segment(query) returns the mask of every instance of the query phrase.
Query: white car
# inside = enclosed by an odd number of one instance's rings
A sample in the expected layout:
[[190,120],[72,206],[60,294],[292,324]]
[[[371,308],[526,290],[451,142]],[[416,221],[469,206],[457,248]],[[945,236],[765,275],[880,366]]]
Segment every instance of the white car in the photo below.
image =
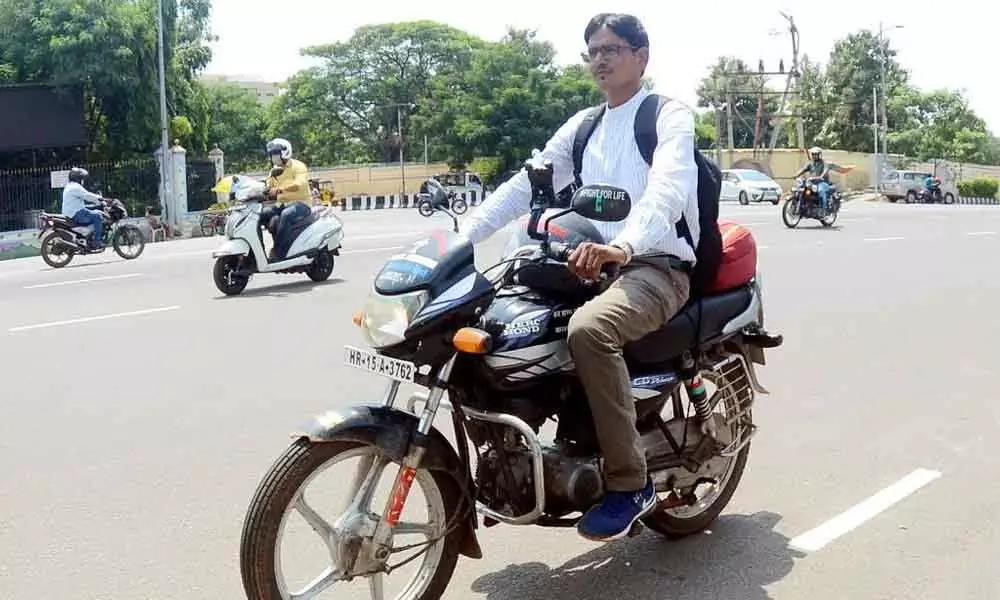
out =
[[740,204],[747,205],[751,201],[757,202],[768,201],[775,205],[779,203],[782,193],[781,186],[765,174],[753,169],[728,169],[722,171],[723,179],[721,189],[721,200],[738,200]]

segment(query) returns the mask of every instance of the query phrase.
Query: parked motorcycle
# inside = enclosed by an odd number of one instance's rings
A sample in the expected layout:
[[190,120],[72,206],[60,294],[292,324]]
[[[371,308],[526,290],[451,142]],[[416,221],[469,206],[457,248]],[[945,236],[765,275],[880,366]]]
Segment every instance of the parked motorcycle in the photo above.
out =
[[39,234],[41,255],[46,264],[54,268],[66,267],[76,255],[98,254],[104,252],[109,243],[120,257],[127,260],[134,260],[144,252],[145,240],[141,229],[134,224],[121,222],[128,217],[128,211],[119,199],[102,198],[99,209],[103,222],[102,241],[105,247],[95,250],[91,249],[88,241],[95,230],[92,225],[82,226],[75,224],[72,218],[60,214],[43,212],[39,218],[40,224]]
[[280,260],[269,262],[262,231],[272,225],[261,221],[265,204],[268,200],[264,182],[244,176],[233,176],[231,198],[235,201],[225,225],[225,242],[213,252],[214,263],[213,276],[216,287],[225,295],[237,295],[243,292],[252,276],[259,273],[304,273],[315,282],[326,281],[333,273],[335,256],[339,254],[344,235],[342,223],[333,209],[325,206],[313,206],[310,215],[292,224],[289,234],[294,237],[286,256]]
[[798,178],[791,195],[786,199],[782,209],[782,219],[787,228],[796,228],[803,218],[817,219],[825,227],[830,227],[835,223],[838,216],[842,197],[841,192],[831,183],[826,210],[824,210],[819,193],[819,179],[812,178],[808,179]]
[[468,208],[467,202],[453,191],[446,190],[436,179],[428,178],[422,186],[422,192],[417,194],[417,207],[420,214],[425,217],[429,217],[440,208],[451,211],[458,215],[464,214]]
[[[570,209],[552,209],[551,165],[530,171],[534,196],[526,230],[514,233],[494,281],[476,269],[473,246],[454,229],[434,231],[389,259],[376,276],[363,310],[354,319],[372,349],[345,346],[345,364],[390,379],[382,401],[332,410],[316,418],[273,465],[257,488],[244,522],[240,557],[246,597],[271,600],[313,596],[337,582],[368,577],[373,598],[382,598],[384,578],[405,560],[421,566],[399,599],[424,600],[441,597],[461,556],[482,558],[476,532],[478,511],[487,527],[499,524],[571,527],[603,494],[601,456],[589,408],[566,343],[567,322],[574,311],[608,283],[580,281],[565,266],[569,253],[578,243],[603,239],[590,220],[621,221],[632,205],[626,190],[600,185],[584,186],[575,192]],[[742,476],[755,428],[751,410],[756,393],[768,393],[757,381],[754,364],[764,364],[764,349],[780,346],[782,339],[763,330],[762,293],[759,276],[740,286],[690,302],[662,329],[625,347],[639,429],[660,503],[641,523],[670,539],[705,530],[729,502]],[[329,552],[326,570],[302,591],[291,592],[276,556],[287,515],[296,510],[322,538]],[[361,459],[349,488],[348,509],[330,525],[306,503],[305,487],[321,469],[350,458]],[[413,523],[401,516],[414,482],[422,489],[430,524]],[[391,464],[397,465],[390,497],[384,506],[370,506],[381,474]],[[433,425],[438,411],[450,410],[457,448]],[[414,383],[427,389],[411,396],[405,410],[396,406],[400,383]],[[554,417],[559,425],[553,443],[542,443],[539,427]],[[713,385],[708,395],[688,393],[698,375]],[[402,534],[423,535],[422,543],[400,544]],[[477,455],[473,466],[468,444],[470,439]]]

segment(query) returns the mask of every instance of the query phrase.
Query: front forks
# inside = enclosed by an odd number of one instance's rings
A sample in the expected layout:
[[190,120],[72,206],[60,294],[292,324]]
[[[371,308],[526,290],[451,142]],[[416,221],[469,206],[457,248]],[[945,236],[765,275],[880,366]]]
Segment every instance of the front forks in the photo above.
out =
[[[410,447],[399,468],[387,504],[383,510],[382,517],[376,527],[374,540],[386,540],[392,528],[398,524],[418,468],[429,444],[429,435],[437,412],[441,403],[445,386],[448,381],[457,356],[456,353],[438,372],[435,383],[431,388],[415,432],[411,440]],[[383,403],[387,407],[393,406],[399,390],[400,382],[392,379],[387,388]]]

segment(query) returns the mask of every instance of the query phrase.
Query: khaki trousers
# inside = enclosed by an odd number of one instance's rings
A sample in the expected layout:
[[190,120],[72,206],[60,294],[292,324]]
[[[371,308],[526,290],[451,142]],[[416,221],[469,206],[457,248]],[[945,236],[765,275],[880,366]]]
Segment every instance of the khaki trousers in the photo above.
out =
[[644,488],[647,479],[645,455],[635,424],[636,414],[629,376],[622,353],[623,344],[637,340],[660,328],[681,309],[689,297],[690,281],[688,274],[676,269],[665,270],[644,264],[633,263],[623,268],[619,277],[602,293],[585,304],[573,314],[568,325],[568,345],[576,366],[576,371],[587,394],[605,464],[604,473],[606,488],[610,491],[634,491]]

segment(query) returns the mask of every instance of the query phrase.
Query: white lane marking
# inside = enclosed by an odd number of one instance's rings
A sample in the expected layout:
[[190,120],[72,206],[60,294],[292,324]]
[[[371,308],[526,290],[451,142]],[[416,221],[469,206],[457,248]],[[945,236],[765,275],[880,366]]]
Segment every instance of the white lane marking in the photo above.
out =
[[918,468],[903,478],[842,513],[811,530],[793,539],[788,544],[792,548],[807,552],[815,552],[874,517],[941,476],[941,472]]
[[395,247],[390,247],[372,248],[356,250],[350,250],[342,251],[341,254],[359,254],[381,252],[385,252],[397,250],[403,248],[403,246],[393,246]]
[[181,306],[170,306],[126,312],[117,313],[72,319],[10,328],[9,332],[16,332],[74,324],[95,321],[126,317],[143,315],[168,311],[178,310]]
[[868,242],[887,241],[892,241],[903,240],[906,238],[897,236],[898,237],[890,237],[870,238],[866,238],[862,241]]
[[996,235],[996,232],[992,231],[980,231],[978,232],[970,232],[965,235],[970,236],[979,236],[992,235]]
[[142,273],[131,273],[133,274],[128,274],[105,276],[84,279],[63,281],[25,286],[24,289],[35,289],[77,284],[130,278],[139,277],[143,275]]

